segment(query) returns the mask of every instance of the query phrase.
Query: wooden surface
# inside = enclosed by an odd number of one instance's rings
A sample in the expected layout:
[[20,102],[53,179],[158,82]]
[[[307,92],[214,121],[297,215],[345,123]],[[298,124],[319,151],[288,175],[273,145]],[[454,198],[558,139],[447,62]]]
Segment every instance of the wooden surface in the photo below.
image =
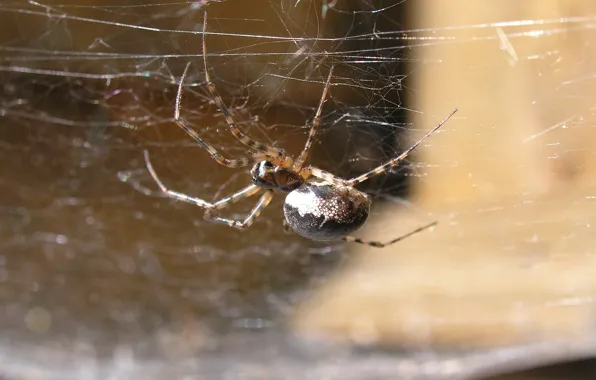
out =
[[[579,342],[593,337],[596,254],[594,219],[596,211],[594,100],[596,91],[592,77],[596,63],[596,32],[587,26],[585,17],[596,13],[596,3],[583,1],[553,1],[497,2],[465,0],[453,2],[420,1],[410,28],[424,30],[416,35],[430,37],[430,42],[414,48],[413,100],[415,135],[432,126],[456,106],[460,109],[456,116],[418,152],[416,160],[422,162],[421,177],[415,180],[415,203],[410,211],[387,205],[383,214],[370,223],[364,237],[386,239],[437,218],[439,226],[385,250],[353,246],[354,258],[296,312],[294,327],[305,336],[376,346],[432,348],[436,349],[513,346],[538,341]],[[518,20],[537,20],[533,25],[514,25]]]
[[[401,243],[395,249],[369,250],[358,255],[301,310],[297,318],[297,327],[308,334],[319,334],[335,340],[345,340],[361,344],[380,344],[385,346],[432,347],[487,347],[510,346],[545,340],[580,339],[593,333],[596,255],[591,224],[595,205],[590,209],[585,202],[576,202],[595,191],[567,196],[543,196],[521,203],[514,199],[503,201],[482,211],[478,205],[457,205],[457,212],[435,211],[434,216],[441,222],[434,230],[421,233]],[[389,227],[382,217],[368,226],[368,237],[381,239],[389,233],[403,233],[423,223],[423,218],[405,214]],[[566,210],[564,218],[560,212],[561,208]]]
[[[594,186],[595,169],[593,157],[596,141],[595,116],[593,110],[596,87],[594,81],[585,79],[592,75],[596,61],[596,34],[585,18],[596,13],[596,3],[583,1],[550,1],[498,2],[465,0],[453,2],[422,1],[417,3],[424,12],[417,13],[416,28],[440,28],[433,36],[451,38],[449,42],[439,41],[415,49],[414,55],[424,62],[416,67],[413,79],[416,89],[413,108],[423,112],[414,118],[415,126],[430,128],[428,114],[438,119],[457,106],[460,110],[455,120],[444,127],[448,131],[438,136],[422,151],[421,156],[431,166],[426,170],[428,177],[418,183],[418,194],[424,202],[440,203],[451,200],[468,201],[491,201],[501,196],[525,193],[542,193],[572,186]],[[529,20],[528,26],[518,26],[520,20]]]

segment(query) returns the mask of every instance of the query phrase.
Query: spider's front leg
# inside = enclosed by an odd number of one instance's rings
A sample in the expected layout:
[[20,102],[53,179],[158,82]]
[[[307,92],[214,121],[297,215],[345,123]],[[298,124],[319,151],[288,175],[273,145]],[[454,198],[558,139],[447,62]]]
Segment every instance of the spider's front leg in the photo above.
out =
[[[212,211],[222,207],[216,207],[205,210],[204,219],[214,222],[228,225],[230,227],[242,230],[246,229],[251,226],[260,214],[263,209],[268,205],[273,198],[275,194],[273,190],[267,190],[265,194],[263,194],[257,203],[243,220],[237,220],[228,218],[224,218],[212,215]],[[224,200],[219,202],[223,202]]]
[[205,11],[203,22],[202,46],[205,81],[207,89],[216,105],[219,109],[225,120],[232,135],[241,143],[249,147],[270,157],[277,158],[284,156],[284,151],[282,149],[262,143],[252,139],[241,131],[238,127],[232,113],[225,104],[215,85],[211,80],[207,63],[207,51],[206,40],[205,38],[207,34],[207,14]]
[[[251,158],[242,157],[234,159],[229,159],[225,157],[214,147],[201,138],[196,131],[184,122],[180,115],[181,102],[183,90],[183,86],[182,85],[187,75],[190,64],[188,62],[179,82],[175,106],[174,119],[175,123],[188,135],[198,143],[215,161],[224,166],[232,168],[239,168],[248,166],[251,162]],[[263,151],[253,153],[252,160],[258,160],[263,159],[267,154]]]

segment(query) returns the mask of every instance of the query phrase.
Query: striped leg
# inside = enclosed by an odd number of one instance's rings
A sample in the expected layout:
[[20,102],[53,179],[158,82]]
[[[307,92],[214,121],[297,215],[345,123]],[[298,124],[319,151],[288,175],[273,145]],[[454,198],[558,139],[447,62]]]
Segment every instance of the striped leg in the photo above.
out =
[[205,36],[206,36],[207,20],[207,14],[206,11],[204,15],[203,34],[203,56],[206,84],[207,88],[213,99],[216,105],[219,109],[227,123],[232,134],[243,144],[255,150],[263,152],[272,157],[282,157],[284,153],[283,149],[278,148],[267,145],[254,140],[247,136],[238,129],[237,124],[230,111],[225,105],[214,84],[211,80],[208,69],[206,56],[207,56]]
[[341,186],[345,186],[352,187],[376,175],[380,174],[397,165],[402,161],[425,140],[438,130],[443,124],[453,116],[458,109],[455,109],[444,119],[440,123],[404,152],[402,154],[386,163],[366,173],[348,180],[336,176],[328,172],[312,166],[304,169],[311,175],[326,182]]
[[230,227],[242,230],[246,229],[252,225],[261,212],[270,202],[273,198],[275,194],[273,190],[267,190],[265,194],[263,194],[257,203],[249,213],[244,220],[241,221],[232,219],[213,216],[211,214],[212,209],[207,209],[204,214],[205,219],[213,222],[225,224]]
[[331,80],[334,67],[332,66],[329,72],[327,80],[325,84],[321,98],[310,128],[308,136],[304,147],[301,153],[294,163],[293,170],[299,172],[307,158],[317,132],[320,124],[321,118],[322,109],[326,99]]
[[402,161],[424,141],[433,134],[447,121],[458,111],[455,108],[451,113],[436,126],[427,133],[420,139],[409,148],[397,157],[382,165],[368,172],[357,177],[355,177],[347,181],[348,186],[354,186],[376,175],[380,174],[384,172],[390,168],[396,166]]
[[376,241],[364,241],[358,238],[353,237],[349,236],[343,238],[344,241],[362,244],[374,247],[383,248],[403,240],[436,225],[438,225],[436,221],[422,227],[416,229],[408,233],[397,238],[391,240],[385,243]]
[[351,186],[348,180],[338,177],[329,172],[323,170],[316,167],[309,166],[305,169],[313,176],[326,182],[339,186]]
[[150,161],[148,152],[146,149],[144,153],[147,169],[156,183],[164,194],[171,198],[185,202],[190,203],[205,209],[220,209],[226,207],[235,202],[241,199],[249,197],[257,193],[261,189],[255,185],[251,185],[233,194],[218,201],[211,203],[201,199],[168,189],[158,177]]
[[[180,117],[181,100],[183,91],[183,83],[187,74],[190,64],[188,62],[180,79],[176,98],[174,118],[177,125],[199,144],[202,148],[206,150],[211,157],[220,164],[227,167],[234,168],[246,167],[253,161],[244,157],[236,159],[230,159],[226,158],[215,148],[200,137],[197,132],[187,125]],[[259,160],[265,157],[265,153],[255,153],[252,158],[254,160]]]

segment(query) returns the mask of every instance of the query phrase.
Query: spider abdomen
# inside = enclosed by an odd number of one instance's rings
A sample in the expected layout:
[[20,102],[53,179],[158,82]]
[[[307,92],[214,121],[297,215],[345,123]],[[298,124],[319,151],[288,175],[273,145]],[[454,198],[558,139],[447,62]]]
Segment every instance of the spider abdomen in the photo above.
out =
[[284,213],[286,221],[293,230],[300,235],[309,239],[321,241],[338,240],[359,229],[366,221],[369,214],[371,201],[369,196],[351,187],[338,186],[318,183],[306,183],[287,195],[284,205]]

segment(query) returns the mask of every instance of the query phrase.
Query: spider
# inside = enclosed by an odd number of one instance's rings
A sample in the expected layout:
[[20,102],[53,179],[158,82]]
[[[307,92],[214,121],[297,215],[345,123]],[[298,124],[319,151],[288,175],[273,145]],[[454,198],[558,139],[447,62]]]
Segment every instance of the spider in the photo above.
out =
[[[200,145],[217,163],[230,168],[241,168],[253,165],[249,171],[252,180],[252,184],[224,198],[211,202],[168,189],[159,178],[150,161],[148,151],[143,151],[147,169],[160,189],[166,196],[198,206],[205,210],[205,219],[241,230],[246,229],[252,225],[277,192],[287,193],[283,208],[285,218],[283,227],[286,231],[290,229],[303,237],[317,241],[342,240],[377,247],[385,247],[438,224],[433,222],[387,242],[365,241],[350,235],[363,226],[369,215],[371,200],[370,196],[358,190],[354,186],[397,165],[425,140],[439,129],[458,109],[454,110],[428,133],[400,155],[366,173],[350,179],[343,179],[316,167],[305,164],[321,121],[321,114],[331,83],[333,67],[329,71],[318,107],[311,122],[308,137],[300,154],[295,158],[287,155],[283,149],[256,141],[244,134],[237,126],[235,119],[224,103],[210,77],[207,65],[205,36],[207,22],[205,14],[202,45],[206,87],[226,122],[229,130],[238,141],[252,150],[250,157],[231,159],[226,158],[214,147],[200,137],[198,133],[186,124],[180,116],[180,107],[182,95],[182,86],[187,74],[190,63],[186,67],[179,81],[174,114],[175,123]],[[216,211],[223,209],[242,199],[253,196],[264,191],[257,203],[243,220],[225,218],[215,215]]]

